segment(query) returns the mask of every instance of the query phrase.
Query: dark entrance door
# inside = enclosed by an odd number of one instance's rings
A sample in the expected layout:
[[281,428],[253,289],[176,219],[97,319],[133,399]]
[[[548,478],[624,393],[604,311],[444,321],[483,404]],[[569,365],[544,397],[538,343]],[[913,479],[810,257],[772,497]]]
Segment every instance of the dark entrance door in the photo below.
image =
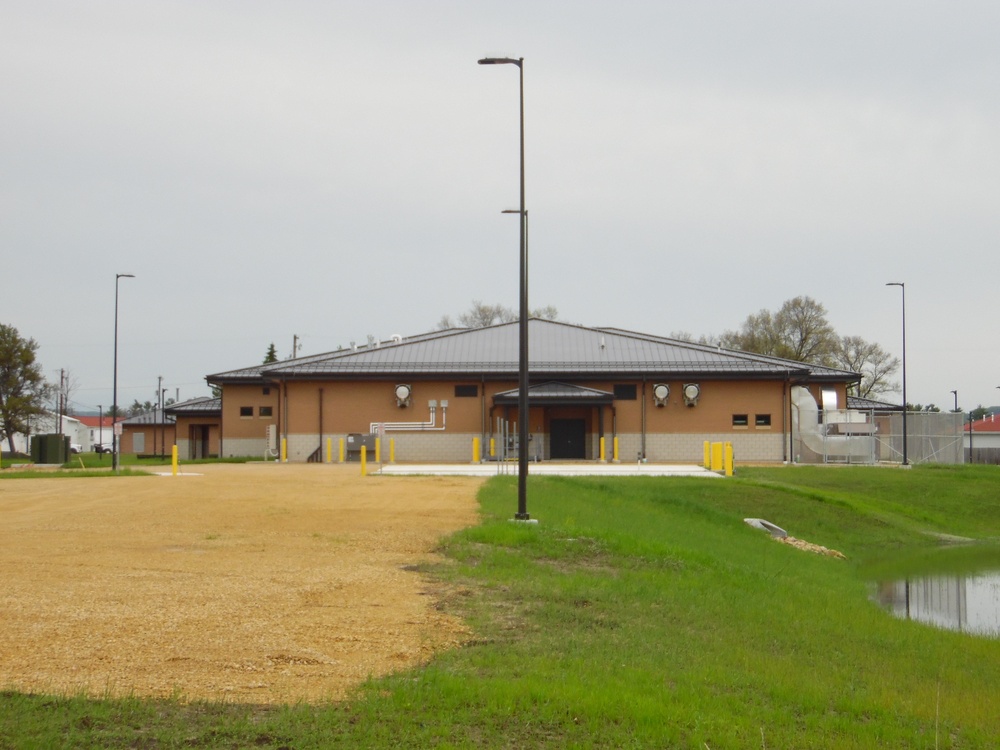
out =
[[585,459],[586,423],[585,419],[553,419],[550,426],[551,430],[551,448],[550,453],[552,459]]

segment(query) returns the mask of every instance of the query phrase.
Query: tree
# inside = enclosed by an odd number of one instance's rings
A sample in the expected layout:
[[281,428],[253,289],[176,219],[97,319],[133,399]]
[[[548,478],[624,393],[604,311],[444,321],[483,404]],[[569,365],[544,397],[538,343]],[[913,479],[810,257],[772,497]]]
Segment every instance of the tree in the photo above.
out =
[[862,381],[853,388],[854,394],[864,398],[874,398],[883,394],[900,390],[898,384],[888,379],[899,369],[900,363],[899,359],[887,352],[877,343],[869,342],[858,336],[842,336],[833,354],[833,363],[839,368],[862,374]]
[[[474,300],[469,310],[458,316],[458,327],[450,315],[443,315],[437,325],[438,331],[456,327],[475,328],[481,328],[504,323],[516,322],[519,318],[518,312],[500,304],[491,305],[485,304],[478,300]],[[552,320],[558,320],[558,310],[552,305],[530,311],[530,317]]]
[[41,364],[35,359],[38,345],[33,339],[23,339],[14,327],[0,323],[0,441],[7,439],[10,452],[14,452],[13,434],[28,432],[28,419],[43,413],[44,404],[51,394],[51,388],[42,374]]
[[278,357],[275,344],[272,342],[269,346],[266,353],[263,363],[264,364],[274,363],[278,361]]
[[813,364],[828,365],[832,363],[833,355],[838,345],[836,333],[827,320],[825,306],[807,296],[800,296],[785,302],[776,313],[763,309],[756,314],[748,316],[739,331],[725,331],[720,338],[721,345],[729,348]]

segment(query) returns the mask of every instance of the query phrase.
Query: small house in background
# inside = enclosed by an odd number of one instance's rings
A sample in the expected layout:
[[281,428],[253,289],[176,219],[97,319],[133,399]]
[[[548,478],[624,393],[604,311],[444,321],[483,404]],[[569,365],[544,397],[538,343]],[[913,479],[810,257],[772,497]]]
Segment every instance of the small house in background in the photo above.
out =
[[83,443],[85,451],[99,450],[98,446],[103,446],[104,451],[112,448],[114,418],[107,415],[102,416],[81,416],[76,418],[87,428],[87,439]]
[[991,413],[976,421],[964,424],[964,444],[968,461],[972,463],[979,463],[1000,464],[1000,414]]
[[166,407],[164,412],[175,420],[175,432],[179,458],[186,459],[213,458],[220,456],[221,436],[221,418],[222,410],[220,398],[200,397]]
[[170,456],[176,437],[175,418],[158,408],[120,421],[122,432],[119,447],[119,453],[133,453],[139,455]]

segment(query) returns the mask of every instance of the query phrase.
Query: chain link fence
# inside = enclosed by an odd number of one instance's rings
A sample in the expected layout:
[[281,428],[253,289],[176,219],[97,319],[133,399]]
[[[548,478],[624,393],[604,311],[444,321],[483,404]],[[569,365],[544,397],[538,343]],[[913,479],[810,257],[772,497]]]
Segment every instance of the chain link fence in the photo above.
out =
[[[792,436],[793,455],[797,463],[836,463],[869,465],[883,463],[902,463],[904,450],[903,411],[892,412],[873,410],[822,410],[818,425],[804,434],[796,428]],[[963,415],[954,413],[906,412],[906,458],[910,464],[930,463],[961,464],[967,460],[963,434]]]

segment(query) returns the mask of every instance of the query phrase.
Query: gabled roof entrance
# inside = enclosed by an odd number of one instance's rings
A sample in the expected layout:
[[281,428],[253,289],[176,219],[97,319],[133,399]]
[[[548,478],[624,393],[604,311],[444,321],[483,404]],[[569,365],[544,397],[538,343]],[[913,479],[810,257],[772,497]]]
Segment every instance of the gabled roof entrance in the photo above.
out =
[[[544,406],[561,405],[611,405],[614,400],[613,394],[609,392],[560,382],[549,382],[529,387],[529,404],[534,405]],[[495,394],[493,400],[495,405],[516,405],[519,401],[519,388]]]

